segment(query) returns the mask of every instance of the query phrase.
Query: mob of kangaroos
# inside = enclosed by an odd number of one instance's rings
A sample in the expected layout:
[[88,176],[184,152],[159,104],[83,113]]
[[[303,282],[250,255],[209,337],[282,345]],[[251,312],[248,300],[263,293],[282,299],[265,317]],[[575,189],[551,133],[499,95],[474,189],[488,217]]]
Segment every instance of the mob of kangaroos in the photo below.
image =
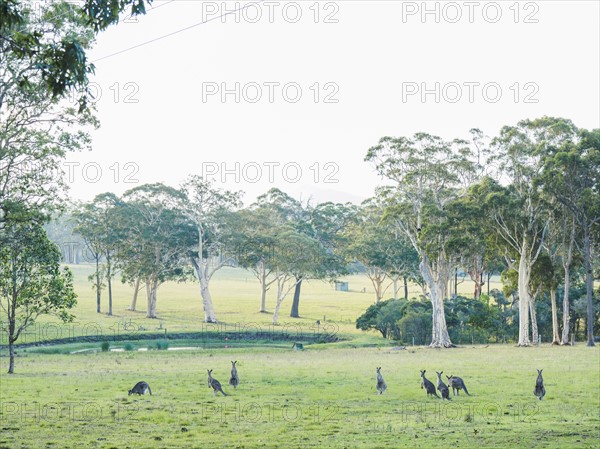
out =
[[387,388],[387,386],[380,371],[381,371],[381,367],[376,367],[377,379],[376,389],[377,389],[379,395],[381,395]]
[[231,377],[229,381],[229,385],[233,386],[236,389],[239,384],[239,378],[236,367],[237,361],[231,361],[232,365],[231,373]]
[[219,381],[213,378],[211,374],[213,370],[211,369],[212,370],[207,370],[208,372],[208,386],[209,388],[213,388],[214,395],[216,396],[218,392],[221,392],[224,396],[228,396],[227,395],[222,389],[221,385]]
[[546,393],[543,381],[542,373],[543,369],[541,370],[536,370],[538,371],[538,375],[534,391],[534,395],[540,400],[542,400]]

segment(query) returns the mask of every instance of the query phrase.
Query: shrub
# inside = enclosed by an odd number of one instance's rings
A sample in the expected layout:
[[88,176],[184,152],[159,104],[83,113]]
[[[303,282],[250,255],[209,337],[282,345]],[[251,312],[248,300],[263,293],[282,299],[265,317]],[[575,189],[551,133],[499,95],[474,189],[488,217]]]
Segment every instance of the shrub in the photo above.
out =
[[110,346],[110,342],[107,341],[103,341],[101,344],[101,349],[104,353],[105,352],[109,351]]
[[133,344],[131,343],[126,343],[124,346],[124,350],[127,351],[133,351],[135,348]]
[[156,348],[159,350],[167,350],[169,346],[169,342],[165,340],[161,340],[163,341],[157,341],[156,344]]

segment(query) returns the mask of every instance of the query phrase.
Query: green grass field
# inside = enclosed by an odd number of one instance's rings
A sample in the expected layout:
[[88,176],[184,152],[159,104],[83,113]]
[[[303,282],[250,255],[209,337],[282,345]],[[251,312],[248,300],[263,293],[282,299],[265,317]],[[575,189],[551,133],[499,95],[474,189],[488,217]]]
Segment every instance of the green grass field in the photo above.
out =
[[[63,325],[53,318],[41,317],[36,325],[23,336],[20,343],[29,343],[37,341],[99,334],[110,337],[116,334],[128,334],[132,332],[163,332],[166,327],[168,333],[195,332],[200,330],[204,319],[198,283],[164,283],[158,291],[158,320],[145,319],[145,291],[139,294],[137,312],[128,311],[133,291],[132,287],[120,283],[117,277],[113,284],[113,317],[106,316],[108,305],[106,290],[103,294],[101,314],[96,313],[96,297],[87,276],[93,273],[92,265],[72,265],[79,304],[71,312],[77,317],[74,323]],[[330,326],[329,331],[358,338],[365,335],[355,329],[355,321],[375,299],[374,290],[370,281],[363,275],[355,275],[340,279],[349,282],[349,292],[336,291],[331,284],[319,281],[303,282],[300,309],[301,319],[289,319],[292,295],[288,295],[281,307],[279,322],[282,326],[289,325],[289,332],[294,330],[309,334],[314,333],[316,320],[327,321]],[[272,314],[259,314],[260,291],[258,281],[248,271],[226,267],[217,272],[211,282],[211,290],[218,320],[224,324],[224,329],[237,329],[252,325],[256,329],[266,330],[271,326]],[[467,281],[459,284],[459,293],[472,296],[473,282]],[[274,306],[276,285],[273,285],[267,296],[267,307],[270,312]],[[417,285],[409,285],[409,297],[417,297],[422,293]],[[490,288],[500,288],[500,283],[494,278]],[[383,298],[392,298],[392,286]],[[6,335],[1,334],[0,343],[7,344]]]
[[[303,285],[300,321],[288,318],[291,297],[283,304],[280,330],[287,322],[296,324],[288,332],[314,333],[315,320],[326,318],[344,340],[332,343],[306,345],[304,351],[293,351],[289,340],[228,340],[213,338],[209,343],[188,338],[169,342],[169,349],[178,346],[196,346],[189,350],[100,352],[98,343],[72,342],[60,345],[17,349],[16,374],[8,376],[5,350],[0,360],[0,448],[144,448],[209,447],[252,448],[256,447],[413,448],[459,447],[499,448],[518,447],[561,448],[596,448],[600,446],[600,351],[586,346],[516,348],[511,345],[469,346],[444,350],[417,347],[397,348],[374,333],[366,334],[354,329],[354,320],[374,300],[367,278],[349,277],[351,293],[336,292],[330,285],[316,282]],[[114,317],[96,314],[94,294],[85,280],[90,267],[74,267],[79,298],[76,323],[58,328],[45,319],[29,340],[80,335],[94,323],[108,337],[125,318],[145,328],[139,332],[199,332],[202,328],[202,312],[196,284],[166,285],[160,288],[158,304],[159,320],[145,320],[143,312],[126,312],[132,290],[119,284],[115,290]],[[250,323],[267,329],[271,316],[258,313],[258,283],[246,272],[230,269],[220,272],[212,287],[218,317],[230,331]],[[427,398],[420,386],[419,369],[426,369],[429,380],[436,382],[435,371],[462,376],[472,396],[459,395],[450,402]],[[229,396],[215,397],[207,385],[206,369],[211,369]],[[547,394],[542,402],[533,397],[537,368],[543,368]],[[127,390],[142,379],[151,385],[153,396],[128,396]],[[241,384],[235,390],[227,384],[232,360],[237,360]],[[380,365],[389,389],[377,396],[375,370]],[[153,346],[154,340],[131,342],[138,348]],[[463,283],[464,292],[470,292],[471,283]],[[121,347],[125,342],[112,342],[113,347]],[[95,352],[71,352],[93,348]]]

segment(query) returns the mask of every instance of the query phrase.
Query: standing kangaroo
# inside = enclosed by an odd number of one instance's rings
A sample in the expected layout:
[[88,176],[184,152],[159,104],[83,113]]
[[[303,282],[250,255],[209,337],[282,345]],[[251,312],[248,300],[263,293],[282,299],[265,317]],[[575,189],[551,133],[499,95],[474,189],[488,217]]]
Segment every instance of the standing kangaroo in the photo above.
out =
[[378,367],[376,368],[377,376],[377,381],[376,388],[379,394],[381,395],[387,388],[387,386],[382,376],[380,371],[382,367]]
[[459,395],[460,388],[461,389],[463,389],[467,395],[471,396],[470,395],[466,387],[462,378],[455,376],[450,375],[452,376],[446,376],[448,380],[449,384],[448,386],[452,388],[453,394],[454,395]]
[[442,373],[443,375],[443,370],[442,372],[436,372],[438,379],[438,384],[437,388],[440,392],[442,396],[442,400],[444,399],[451,400],[449,396],[449,390],[448,386],[444,383],[441,377]]
[[428,396],[433,395],[438,398],[439,398],[435,390],[435,388],[434,384],[425,377],[425,370],[420,370],[422,379],[421,385],[421,389],[425,388]]
[[216,397],[217,393],[217,392],[221,392],[224,396],[228,396],[227,395],[222,389],[220,382],[212,377],[211,374],[213,370],[211,369],[212,370],[207,370],[208,372],[208,387],[213,389],[214,394]]
[[133,388],[128,391],[128,395],[135,394],[141,395],[145,395],[145,394],[147,390],[151,396],[152,394],[149,384],[143,381],[139,381]]
[[534,395],[540,400],[542,400],[546,393],[545,388],[543,382],[542,371],[544,370],[537,370],[538,372],[538,376],[536,381],[536,385],[534,391]]
[[239,379],[236,366],[237,361],[231,361],[232,365],[231,373],[231,377],[229,381],[229,385],[233,386],[236,389],[239,384]]

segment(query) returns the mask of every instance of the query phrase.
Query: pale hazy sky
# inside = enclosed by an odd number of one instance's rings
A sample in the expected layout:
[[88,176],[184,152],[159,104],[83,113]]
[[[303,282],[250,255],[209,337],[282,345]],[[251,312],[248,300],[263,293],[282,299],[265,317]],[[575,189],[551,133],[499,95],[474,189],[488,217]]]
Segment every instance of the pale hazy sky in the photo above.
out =
[[[245,191],[246,203],[275,186],[299,198],[317,201],[360,201],[370,196],[380,180],[363,156],[384,135],[402,136],[424,131],[447,138],[467,138],[469,129],[476,127],[493,136],[502,126],[545,115],[569,117],[580,127],[600,127],[599,62],[600,7],[597,1],[404,2],[400,1],[357,1],[237,2],[237,8],[253,3],[237,15],[217,16],[236,8],[236,2],[156,1],[146,16],[124,21],[101,34],[90,56],[97,66],[93,87],[102,94],[96,104],[102,127],[93,134],[93,151],[71,155],[71,196],[86,200],[103,191],[122,192],[144,182],[162,182],[176,186],[188,175],[213,173],[220,187]],[[205,21],[200,25],[120,54],[103,57]]]

